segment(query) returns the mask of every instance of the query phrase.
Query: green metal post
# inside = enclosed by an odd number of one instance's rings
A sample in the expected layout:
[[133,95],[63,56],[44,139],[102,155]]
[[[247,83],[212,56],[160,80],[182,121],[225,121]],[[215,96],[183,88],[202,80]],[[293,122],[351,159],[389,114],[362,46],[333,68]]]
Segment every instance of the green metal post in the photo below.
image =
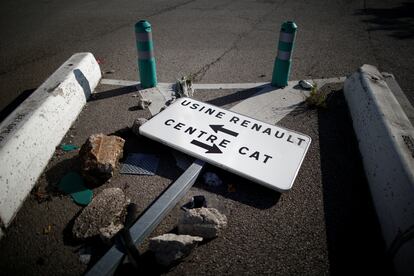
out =
[[281,87],[287,86],[290,73],[291,59],[297,29],[297,25],[292,21],[287,21],[282,24],[281,30],[279,38],[278,48],[278,52],[277,56],[275,60],[273,72],[272,77],[272,86]]
[[156,66],[153,48],[151,24],[145,20],[141,20],[135,24],[135,29],[136,39],[138,54],[138,63],[140,79],[142,88],[149,88],[157,86]]

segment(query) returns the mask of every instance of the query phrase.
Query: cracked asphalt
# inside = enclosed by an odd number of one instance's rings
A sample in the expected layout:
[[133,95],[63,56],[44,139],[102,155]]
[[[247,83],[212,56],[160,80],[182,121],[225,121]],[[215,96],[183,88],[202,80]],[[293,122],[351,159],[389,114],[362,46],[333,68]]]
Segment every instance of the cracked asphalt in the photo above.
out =
[[90,51],[100,60],[103,71],[116,70],[107,77],[132,80],[137,78],[135,39],[133,26],[137,20],[146,19],[152,22],[159,81],[172,82],[180,76],[193,74],[197,75],[197,81],[210,83],[270,81],[277,45],[277,40],[281,22],[293,19],[299,27],[296,45],[293,56],[292,79],[331,77],[348,75],[364,63],[373,64],[381,70],[395,74],[397,80],[412,102],[414,87],[412,76],[414,72],[412,61],[414,30],[414,3],[407,1],[386,0],[344,1],[311,1],[243,0],[210,1],[202,0],[182,1],[178,0],[134,1],[129,0],[118,3],[107,1],[85,1],[77,0],[66,2],[49,0],[39,1],[18,0],[0,2],[0,35],[2,39],[0,43],[0,111],[8,105],[19,95],[27,96],[69,57],[76,52]]
[[[10,108],[36,88],[74,52],[92,52],[99,61],[103,72],[106,78],[131,80],[138,79],[133,23],[146,18],[152,23],[159,82],[173,82],[183,75],[193,75],[198,83],[265,82],[271,79],[280,25],[284,20],[294,20],[299,27],[293,58],[291,79],[302,79],[346,76],[365,63],[376,65],[380,70],[393,73],[410,100],[414,104],[413,64],[414,18],[414,3],[405,1],[293,1],[251,0],[131,1],[40,1],[17,0],[0,2],[0,40],[0,100],[1,119],[9,112]],[[218,173],[226,183],[219,189],[210,189],[199,180],[186,196],[205,194],[210,203],[228,216],[229,226],[222,236],[199,247],[184,262],[170,270],[164,270],[154,265],[150,254],[144,254],[145,261],[144,270],[150,274],[191,275],[254,274],[282,274],[338,275],[362,272],[382,274],[393,273],[385,254],[377,220],[372,205],[347,109],[340,86],[325,88],[332,93],[326,110],[305,110],[294,112],[281,121],[279,125],[310,135],[313,142],[291,192],[281,195],[218,169],[206,168]],[[51,200],[39,204],[34,194],[30,195],[0,245],[0,275],[81,275],[89,268],[78,261],[78,250],[83,244],[70,238],[71,223],[80,210],[68,197],[54,193],[54,187],[66,171],[79,169],[75,152],[66,154],[57,152],[38,182],[38,187],[51,193]],[[148,111],[136,111],[131,100],[132,89],[111,98],[90,101],[64,140],[81,145],[92,132],[119,133],[129,139],[126,152],[143,151],[161,155],[160,169],[156,177],[129,177],[118,175],[103,187],[121,187],[142,210],[181,173],[168,149],[146,139],[136,139],[122,131],[138,116],[149,117]],[[200,91],[196,98],[228,108],[253,91]],[[154,235],[172,231],[180,211],[176,207],[156,230]],[[106,248],[97,247],[91,265]],[[99,92],[111,91],[115,87],[101,86]],[[52,231],[46,235],[43,230],[50,225]],[[119,275],[130,271],[122,266]],[[145,253],[146,243],[140,248]]]

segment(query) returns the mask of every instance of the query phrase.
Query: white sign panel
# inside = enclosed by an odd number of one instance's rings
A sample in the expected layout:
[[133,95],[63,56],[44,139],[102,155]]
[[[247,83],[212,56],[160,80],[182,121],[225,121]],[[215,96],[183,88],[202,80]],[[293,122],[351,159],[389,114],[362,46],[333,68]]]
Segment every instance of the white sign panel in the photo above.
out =
[[141,134],[178,150],[244,177],[275,190],[283,192],[291,188],[311,141],[311,137],[293,131],[262,122],[246,116],[189,98],[180,98],[166,109],[158,114],[139,128]]

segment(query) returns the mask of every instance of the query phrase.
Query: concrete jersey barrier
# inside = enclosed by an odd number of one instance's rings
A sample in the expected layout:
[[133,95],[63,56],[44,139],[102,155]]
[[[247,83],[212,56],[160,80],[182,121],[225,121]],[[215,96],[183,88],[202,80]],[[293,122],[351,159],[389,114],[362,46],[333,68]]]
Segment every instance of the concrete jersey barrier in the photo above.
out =
[[84,106],[86,101],[101,79],[101,73],[99,65],[91,53],[76,53],[62,65],[29,97],[0,124],[0,225],[3,230],[9,225],[19,209],[53,154],[56,148]]
[[396,271],[399,275],[414,275],[414,144],[414,128],[383,76],[374,66],[364,65],[345,81],[344,92],[349,107],[361,154],[366,174],[386,245],[388,254],[393,260]]

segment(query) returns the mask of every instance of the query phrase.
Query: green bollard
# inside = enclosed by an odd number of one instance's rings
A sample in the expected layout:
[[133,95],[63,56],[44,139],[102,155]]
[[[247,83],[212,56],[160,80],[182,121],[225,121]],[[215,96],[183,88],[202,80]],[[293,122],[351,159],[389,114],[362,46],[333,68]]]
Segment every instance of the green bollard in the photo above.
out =
[[135,29],[136,39],[138,54],[138,63],[141,85],[142,88],[149,88],[157,86],[156,66],[154,54],[153,49],[153,45],[151,28],[151,24],[145,20],[141,20],[135,24]]
[[277,56],[275,60],[273,73],[271,82],[272,86],[280,87],[284,87],[288,85],[288,81],[290,73],[291,59],[297,28],[297,25],[292,21],[287,21],[282,24],[280,35],[279,37],[278,52]]

